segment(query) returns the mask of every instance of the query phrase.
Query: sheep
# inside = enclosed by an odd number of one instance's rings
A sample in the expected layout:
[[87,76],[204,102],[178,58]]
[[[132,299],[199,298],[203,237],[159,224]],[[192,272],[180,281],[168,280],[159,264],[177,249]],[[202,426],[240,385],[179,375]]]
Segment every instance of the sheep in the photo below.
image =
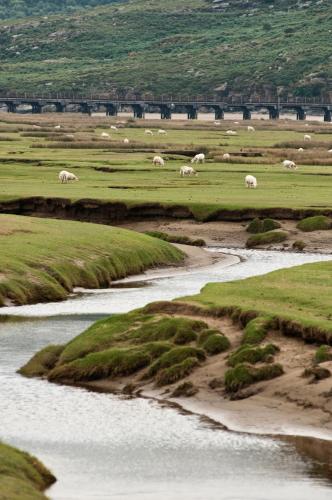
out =
[[145,135],[148,135],[153,136],[154,135],[152,131],[148,129],[145,130]]
[[296,170],[297,168],[297,167],[294,161],[288,160],[284,160],[282,163],[284,167],[288,169],[292,169]]
[[239,125],[239,121],[234,121],[234,124]]
[[255,128],[252,126],[248,126],[247,128],[248,132],[255,132]]
[[198,155],[197,153],[191,161],[191,163],[204,163],[205,161],[205,154],[203,153],[199,153]]
[[311,137],[309,134],[305,134],[304,137],[304,141],[311,141],[312,138]]
[[220,121],[214,121],[214,125],[218,126],[222,124],[221,123]]
[[332,149],[330,149],[329,148],[328,153],[332,153]]
[[194,175],[197,176],[198,174],[192,167],[188,166],[182,166],[180,169],[180,175],[181,177]]
[[77,176],[74,174],[64,170],[60,172],[58,177],[61,183],[66,183],[70,181],[77,181],[79,180]]
[[102,132],[101,135],[101,137],[106,138],[110,138],[110,135],[108,133],[104,132]]
[[224,153],[222,157],[223,160],[229,160],[231,157],[229,153]]
[[53,128],[56,129],[61,129],[61,125],[57,125]]
[[161,129],[159,129],[158,132],[158,134],[163,135],[167,135],[167,132],[165,130]]
[[74,138],[74,135],[72,134],[66,134],[65,137],[72,139]]
[[300,149],[299,147],[297,151],[301,153],[304,152],[304,149],[300,147]]
[[129,144],[129,142],[130,142],[128,138],[124,138],[123,142],[125,143],[123,144]]
[[247,175],[245,178],[245,184],[247,188],[256,188],[257,186],[257,181],[256,177],[255,177],[251,175]]
[[39,129],[42,128],[38,125],[34,124],[31,126],[35,129]]
[[110,128],[115,131],[118,132],[118,127],[114,125],[113,124]]
[[226,133],[227,135],[231,135],[233,136],[237,135],[237,132],[232,130],[227,130]]
[[162,157],[158,156],[156,156],[153,158],[153,162],[154,166],[162,166],[162,168],[165,164],[165,162]]

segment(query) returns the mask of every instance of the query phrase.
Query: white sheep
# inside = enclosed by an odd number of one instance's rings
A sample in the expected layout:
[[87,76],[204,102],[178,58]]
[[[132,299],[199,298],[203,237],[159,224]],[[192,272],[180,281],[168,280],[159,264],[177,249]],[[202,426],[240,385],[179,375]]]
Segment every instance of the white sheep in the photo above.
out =
[[53,128],[56,129],[61,129],[61,125],[57,125]]
[[234,124],[239,125],[239,121],[234,121]]
[[312,137],[310,136],[312,135],[306,134],[304,136],[304,141],[311,141]]
[[297,151],[301,153],[304,152],[304,149],[300,147],[300,149],[299,147]]
[[118,127],[114,125],[113,124],[110,128],[115,131],[118,132]]
[[162,168],[165,164],[165,162],[162,157],[158,156],[156,156],[153,158],[153,162],[154,166],[162,166]]
[[214,121],[214,125],[219,126],[221,125],[221,122],[219,121]]
[[332,149],[330,149],[329,148],[328,153],[332,153]]
[[167,132],[165,130],[161,129],[159,129],[158,132],[158,134],[163,135],[167,135]]
[[180,169],[180,176],[184,177],[185,176],[189,176],[193,175],[197,176],[198,174],[192,167],[188,166],[182,166]]
[[123,142],[125,143],[123,144],[129,144],[129,142],[130,142],[128,138],[124,138]]
[[255,128],[252,126],[248,126],[247,129],[249,132],[255,132]]
[[282,163],[285,168],[295,170],[297,169],[297,166],[295,162],[290,160],[284,160]]
[[203,153],[199,153],[198,155],[197,153],[191,161],[191,163],[204,163],[205,161],[205,154]]
[[229,153],[224,153],[222,157],[223,160],[229,160],[231,157]]
[[154,135],[152,131],[148,129],[145,130],[145,135],[148,135],[153,136]]
[[108,133],[104,132],[102,132],[101,135],[101,137],[106,138],[110,138],[110,135]]
[[61,183],[66,183],[70,181],[77,181],[79,180],[77,176],[74,174],[64,170],[60,172],[58,177]]
[[74,138],[74,135],[72,134],[66,134],[65,137],[72,139]]
[[237,135],[237,132],[232,130],[227,130],[226,133],[227,135],[231,135],[233,136]]
[[256,177],[255,177],[251,175],[247,175],[245,178],[245,184],[247,188],[256,188],[257,186],[257,181]]

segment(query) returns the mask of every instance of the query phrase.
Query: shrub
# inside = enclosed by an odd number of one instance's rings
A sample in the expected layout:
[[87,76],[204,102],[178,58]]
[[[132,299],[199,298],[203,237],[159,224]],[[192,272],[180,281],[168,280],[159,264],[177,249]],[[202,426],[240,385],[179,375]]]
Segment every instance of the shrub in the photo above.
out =
[[279,243],[284,241],[288,238],[288,234],[286,232],[282,231],[270,231],[268,232],[255,234],[249,237],[246,243],[247,248],[252,248],[261,245],[269,244],[274,243]]
[[325,216],[321,215],[317,216],[315,216],[306,218],[302,220],[298,223],[296,227],[302,231],[305,232],[310,232],[320,230],[326,230],[331,229],[332,225],[332,223],[331,219]]
[[261,232],[266,232],[281,228],[281,224],[273,219],[267,218],[263,220],[263,231]]
[[151,365],[147,373],[147,377],[153,376],[161,370],[168,368],[174,365],[180,364],[188,358],[195,358],[200,361],[206,358],[205,352],[201,349],[196,348],[194,347],[183,346],[179,347],[176,347],[172,349],[164,354]]
[[314,358],[315,363],[319,364],[320,363],[332,360],[332,352],[331,348],[327,345],[321,345],[316,351]]
[[189,375],[193,370],[200,363],[196,357],[188,357],[181,362],[174,365],[168,368],[161,370],[158,374],[156,378],[156,385],[161,386],[171,384]]
[[51,345],[46,347],[34,355],[23,367],[18,370],[18,374],[19,373],[27,377],[41,377],[47,374],[50,370],[54,368],[64,347],[60,345]]
[[270,324],[270,320],[262,317],[258,317],[250,321],[245,327],[242,342],[243,346],[245,344],[256,345],[262,342],[265,338],[268,332],[268,329]]
[[300,240],[297,240],[293,242],[292,247],[294,250],[303,251],[306,246],[306,243],[304,241]]
[[278,347],[272,344],[268,344],[263,347],[254,347],[246,345],[242,346],[233,353],[231,355],[228,361],[228,364],[233,367],[241,363],[247,362],[253,364],[266,361],[270,356],[275,354],[279,351]]
[[273,364],[267,365],[257,368],[252,366],[248,364],[240,364],[235,367],[228,370],[225,374],[225,387],[227,392],[235,392],[254,383],[265,380],[269,380],[281,376],[284,372],[282,366],[279,364]]
[[172,235],[164,232],[156,231],[146,231],[145,234],[168,242],[173,243],[183,244],[202,247],[202,246],[206,246],[206,244],[205,240],[201,239],[193,239],[189,237],[182,235]]
[[215,355],[225,351],[230,348],[230,341],[225,335],[218,333],[209,336],[203,344],[202,347],[208,354],[209,355]]
[[175,336],[173,340],[175,344],[182,345],[190,343],[197,340],[197,333],[191,330],[184,329],[180,329]]
[[281,227],[280,223],[272,219],[268,218],[261,220],[258,218],[254,218],[249,224],[246,228],[247,232],[254,234],[263,233],[277,229]]
[[198,388],[194,386],[195,385],[191,382],[185,382],[174,388],[176,389],[172,392],[171,397],[175,398],[182,397],[190,397],[194,395],[198,392]]
[[310,382],[311,383],[317,382],[324,379],[328,378],[331,376],[331,372],[327,368],[315,366],[305,369],[303,373],[303,377],[311,377]]

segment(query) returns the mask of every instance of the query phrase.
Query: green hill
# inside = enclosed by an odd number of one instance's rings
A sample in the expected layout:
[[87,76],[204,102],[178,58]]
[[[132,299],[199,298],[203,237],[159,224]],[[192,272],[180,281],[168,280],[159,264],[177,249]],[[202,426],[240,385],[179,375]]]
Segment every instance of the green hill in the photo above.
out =
[[230,2],[206,0],[121,0],[114,5],[100,6],[82,11],[39,18],[32,18],[0,23],[0,48],[2,56],[2,69],[0,77],[0,91],[19,91],[48,92],[63,91],[86,92],[150,92],[158,94],[206,94],[216,92],[228,95],[244,92],[268,97],[276,93],[313,96],[327,94],[331,91],[332,75],[331,45],[332,3],[327,1],[299,3],[282,0],[235,1]]

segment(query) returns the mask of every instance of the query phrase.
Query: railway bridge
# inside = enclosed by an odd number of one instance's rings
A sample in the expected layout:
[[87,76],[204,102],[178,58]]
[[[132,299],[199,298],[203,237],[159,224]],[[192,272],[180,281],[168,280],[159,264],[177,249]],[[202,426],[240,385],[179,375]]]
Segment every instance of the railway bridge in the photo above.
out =
[[23,109],[35,113],[42,113],[45,108],[60,113],[70,110],[90,114],[94,112],[103,111],[109,116],[115,116],[121,111],[131,109],[135,118],[143,119],[146,112],[159,112],[162,119],[171,119],[173,113],[185,113],[188,119],[197,119],[199,111],[213,111],[216,120],[223,120],[225,113],[242,113],[243,120],[250,120],[253,112],[267,111],[270,119],[278,119],[281,113],[295,113],[297,120],[305,120],[308,113],[323,115],[325,122],[332,122],[332,100],[317,98],[296,98],[261,100],[248,97],[219,98],[215,96],[182,97],[178,96],[144,97],[140,96],[122,97],[106,94],[85,96],[81,95],[58,94],[52,95],[25,95],[7,94],[0,96],[0,105],[7,107],[7,111],[11,113],[18,112]]

